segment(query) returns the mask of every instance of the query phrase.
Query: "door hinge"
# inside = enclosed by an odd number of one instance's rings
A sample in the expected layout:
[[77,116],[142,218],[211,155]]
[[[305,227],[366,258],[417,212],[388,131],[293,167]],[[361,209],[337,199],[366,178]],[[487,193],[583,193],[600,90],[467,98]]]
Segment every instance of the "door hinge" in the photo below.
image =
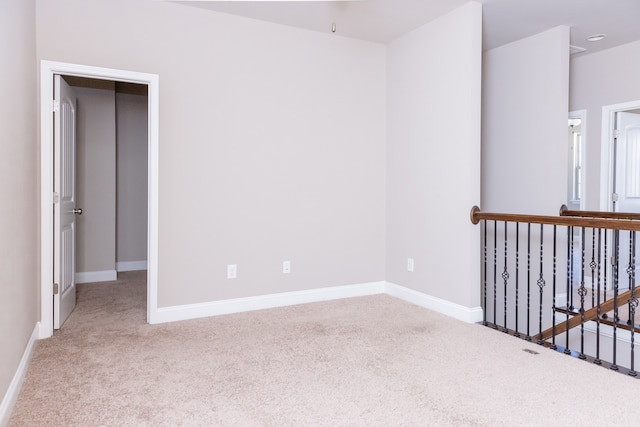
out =
[[60,104],[58,100],[53,100],[52,107],[53,107],[53,111],[54,113],[59,112]]
[[616,193],[612,193],[611,199],[613,202],[617,202],[619,199],[618,194]]
[[58,283],[54,283],[53,286],[53,295],[57,295],[59,292],[59,287]]
[[54,192],[53,195],[53,203],[55,204],[59,203],[60,199],[59,201],[59,194],[58,192]]
[[613,137],[615,138],[619,138],[620,134],[620,131],[618,129],[614,129],[613,132]]

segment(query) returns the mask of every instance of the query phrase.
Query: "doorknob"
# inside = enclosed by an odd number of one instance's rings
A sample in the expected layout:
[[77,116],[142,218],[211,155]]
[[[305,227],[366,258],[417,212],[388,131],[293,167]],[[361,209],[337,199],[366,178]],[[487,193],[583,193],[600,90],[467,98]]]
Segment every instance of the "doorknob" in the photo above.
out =
[[81,208],[74,208],[72,211],[73,213],[77,215],[81,215],[83,212]]

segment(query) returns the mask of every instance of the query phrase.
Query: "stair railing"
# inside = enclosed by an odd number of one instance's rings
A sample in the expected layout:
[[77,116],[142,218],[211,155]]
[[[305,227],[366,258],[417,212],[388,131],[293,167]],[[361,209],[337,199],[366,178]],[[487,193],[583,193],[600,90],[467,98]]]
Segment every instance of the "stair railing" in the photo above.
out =
[[[522,338],[635,377],[635,333],[640,330],[635,320],[638,303],[635,278],[637,243],[636,235],[640,228],[640,214],[585,211],[571,211],[562,205],[559,216],[548,216],[483,212],[475,205],[471,211],[471,221],[475,224],[482,222],[482,284],[483,324]],[[627,319],[621,318],[620,308],[628,306]],[[630,347],[628,352],[618,352],[627,341]]]

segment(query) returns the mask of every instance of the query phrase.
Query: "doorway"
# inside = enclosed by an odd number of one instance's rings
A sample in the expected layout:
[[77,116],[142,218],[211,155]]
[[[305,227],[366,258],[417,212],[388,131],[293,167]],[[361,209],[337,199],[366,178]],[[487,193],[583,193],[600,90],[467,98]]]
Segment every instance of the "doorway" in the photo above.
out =
[[640,100],[626,103],[604,106],[603,110],[601,148],[601,189],[600,210],[605,211],[640,211],[640,205],[636,204],[640,197]]
[[46,338],[53,335],[53,291],[54,247],[53,243],[54,217],[52,206],[54,205],[53,182],[54,163],[53,146],[54,125],[53,120],[53,83],[55,75],[63,75],[146,85],[148,94],[147,171],[147,322],[154,323],[157,316],[158,202],[158,175],[159,79],[157,75],[119,70],[48,61],[41,61],[41,68],[41,211],[41,317],[39,338]]
[[[640,213],[640,100],[625,103],[612,105],[603,107],[602,134],[602,140],[601,197],[600,206],[603,211]],[[615,256],[616,260],[612,260],[612,269],[616,266],[620,279],[619,289],[628,289],[634,279],[628,271],[640,269],[640,261],[636,254],[640,253],[640,240],[636,240],[635,233],[627,232],[621,232],[610,236],[611,241],[618,250]]]
[[586,110],[577,110],[569,113],[568,124],[568,140],[569,154],[568,158],[569,162],[568,167],[568,184],[567,205],[569,209],[576,210],[583,210],[585,205],[584,200],[585,190],[584,186],[585,168],[585,152],[584,148],[586,145]]

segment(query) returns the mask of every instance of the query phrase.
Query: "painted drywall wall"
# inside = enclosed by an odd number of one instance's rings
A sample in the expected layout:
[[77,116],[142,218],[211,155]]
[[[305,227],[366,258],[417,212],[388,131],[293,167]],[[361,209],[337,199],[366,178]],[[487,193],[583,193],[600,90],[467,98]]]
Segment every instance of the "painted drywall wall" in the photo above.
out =
[[116,140],[117,152],[116,161],[117,201],[116,224],[117,231],[116,248],[116,265],[143,262],[147,260],[147,158],[148,137],[147,126],[147,108],[148,99],[146,95],[124,92],[123,84],[118,84],[116,92]]
[[[331,286],[385,280],[385,46],[162,2],[48,0],[37,2],[37,58],[159,74],[160,89],[159,198],[159,307],[169,306]],[[226,265],[238,265],[238,279],[226,280]],[[291,274],[282,274],[282,261],[291,260]]]
[[[388,45],[387,82],[387,277],[391,282],[468,307],[478,306],[479,232],[469,221],[469,212],[472,206],[480,202],[480,119],[481,67],[481,4],[472,2],[396,40]],[[407,271],[407,258],[414,259],[414,272]]]
[[586,159],[584,167],[585,175],[585,210],[601,210],[600,197],[601,144],[602,126],[602,106],[617,104],[640,100],[640,86],[638,74],[640,67],[640,41],[631,43],[591,54],[584,54],[571,59],[570,85],[570,110],[587,110],[586,129],[587,133],[586,148]]
[[[0,77],[4,83],[0,103],[0,188],[3,200],[0,206],[0,284],[4,294],[0,301],[0,403],[4,399],[38,320],[37,306],[38,262],[38,189],[37,185],[38,173],[37,136],[35,26],[35,5],[33,1],[17,0],[3,0],[0,4]],[[0,415],[0,424],[4,421]]]
[[82,208],[84,212],[76,217],[76,273],[115,271],[116,195],[116,147],[115,84],[111,81],[94,81],[99,87],[88,88],[74,86],[77,98],[76,178],[77,207]]
[[486,211],[499,212],[557,215],[561,205],[566,202],[568,153],[566,138],[567,131],[569,76],[569,27],[560,26],[541,33],[486,52],[483,56],[482,141],[482,209]]

